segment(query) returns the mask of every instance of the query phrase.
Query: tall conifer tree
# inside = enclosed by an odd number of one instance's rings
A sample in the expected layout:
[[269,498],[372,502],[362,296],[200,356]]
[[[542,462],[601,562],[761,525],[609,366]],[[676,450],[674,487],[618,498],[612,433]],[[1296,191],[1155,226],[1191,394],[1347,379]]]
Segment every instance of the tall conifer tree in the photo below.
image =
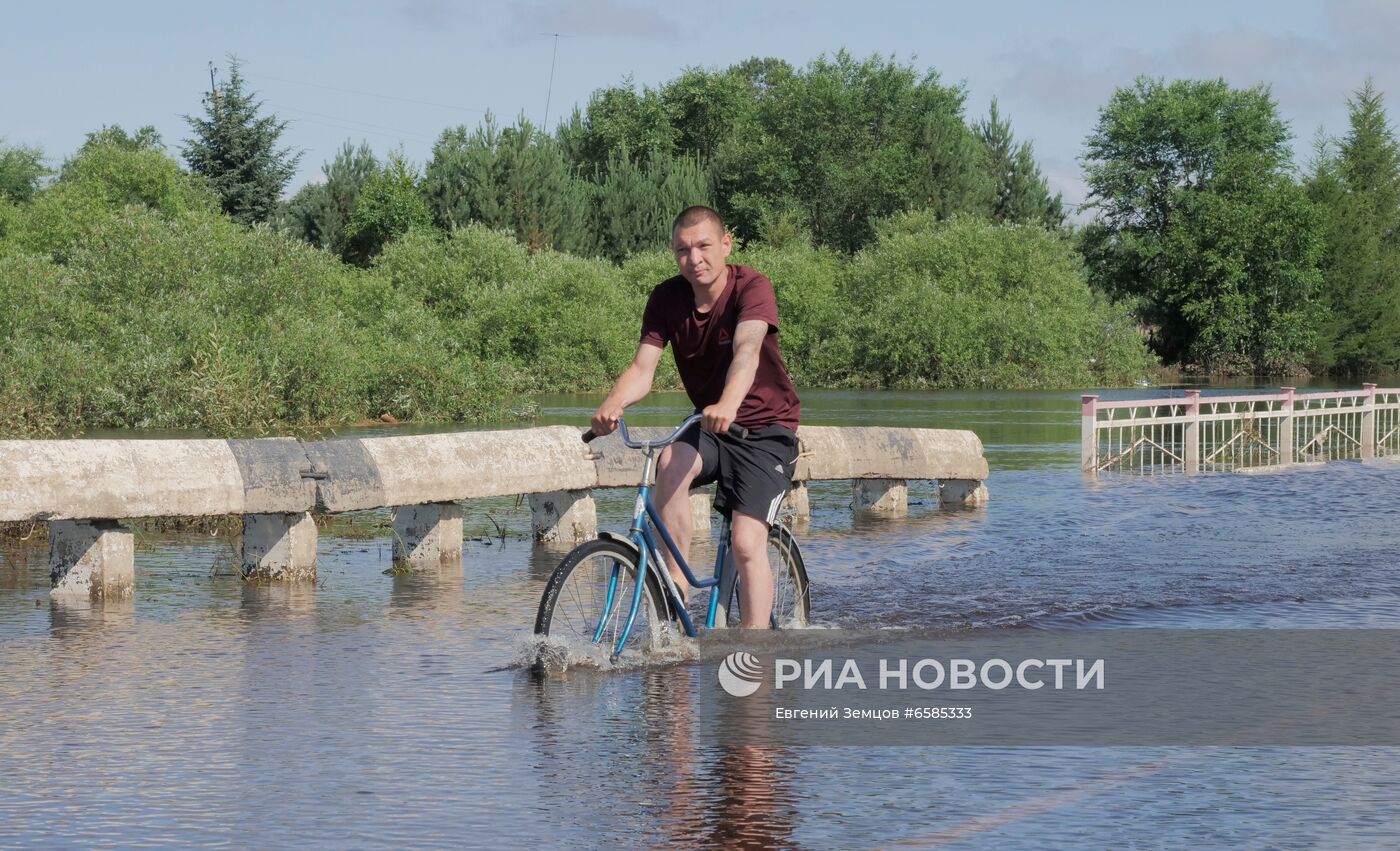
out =
[[289,148],[277,149],[277,143],[287,125],[274,115],[259,115],[262,103],[253,92],[246,91],[238,59],[230,57],[229,80],[204,97],[204,117],[184,116],[195,135],[184,141],[182,152],[192,172],[206,177],[219,197],[223,210],[235,220],[246,224],[267,221],[274,212],[281,192],[294,173],[301,154]]
[[1328,211],[1323,292],[1330,314],[1319,345],[1318,362],[1322,367],[1363,377],[1377,370],[1400,368],[1400,221],[1400,145],[1384,111],[1383,97],[1369,78],[1348,102],[1350,128],[1334,146],[1323,140],[1307,185],[1309,196]]
[[995,195],[992,203],[991,218],[998,222],[1043,224],[1056,229],[1063,223],[1064,217],[1061,195],[1050,193],[1047,182],[1035,161],[1030,142],[1016,144],[1008,121],[1001,117],[997,102],[994,97],[987,120],[978,122],[975,129],[984,149],[989,174],[995,184]]

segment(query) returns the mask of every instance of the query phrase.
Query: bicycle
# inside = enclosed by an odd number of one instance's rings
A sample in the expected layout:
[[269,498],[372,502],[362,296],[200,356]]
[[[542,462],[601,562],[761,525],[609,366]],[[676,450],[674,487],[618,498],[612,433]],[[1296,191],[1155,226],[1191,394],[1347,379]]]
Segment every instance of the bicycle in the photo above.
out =
[[[698,414],[688,418],[668,437],[655,441],[633,440],[624,421],[618,421],[623,445],[646,452],[631,525],[626,537],[605,532],[570,551],[553,571],[541,598],[534,634],[612,647],[611,658],[616,661],[630,640],[643,652],[663,646],[670,625],[678,621],[688,638],[699,633],[669,571],[657,540],[658,536],[692,588],[711,590],[704,625],[705,629],[727,628],[738,584],[737,571],[730,556],[730,521],[726,516],[722,522],[713,577],[700,580],[682,556],[651,498],[657,451],[671,444],[702,419]],[[775,581],[774,606],[770,621],[774,628],[800,628],[808,625],[810,612],[809,585],[804,563],[791,531],[779,522],[770,527],[768,556]],[[743,440],[748,430],[731,425],[730,434]],[[583,434],[585,444],[596,436],[590,431]]]

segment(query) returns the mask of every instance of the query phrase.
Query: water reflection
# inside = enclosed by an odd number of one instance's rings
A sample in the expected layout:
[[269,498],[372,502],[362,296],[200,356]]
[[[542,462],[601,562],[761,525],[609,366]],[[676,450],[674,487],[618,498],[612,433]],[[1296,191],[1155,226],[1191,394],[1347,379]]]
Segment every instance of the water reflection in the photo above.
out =
[[[599,815],[614,815],[623,808],[636,809],[634,818],[598,818],[591,835],[600,845],[706,847],[757,849],[793,848],[798,805],[792,786],[798,771],[798,756],[789,749],[742,744],[727,734],[734,726],[772,724],[769,717],[705,717],[699,698],[698,668],[668,667],[642,671],[637,678],[621,678],[594,670],[576,670],[559,677],[531,677],[528,687],[517,690],[517,710],[530,713],[537,746],[534,768],[544,776],[560,779],[563,785],[545,798],[551,817],[558,817],[557,807],[567,808],[571,817],[590,818],[576,809],[595,807],[600,799],[613,801],[600,807]],[[583,702],[601,711],[581,716],[570,709]]]
[[389,614],[399,613],[410,614],[416,617],[432,613],[446,613],[459,611],[462,605],[463,583],[463,567],[461,562],[396,573],[390,579]]
[[134,625],[136,604],[133,597],[118,599],[95,599],[87,597],[70,597],[49,599],[50,633],[56,640],[65,642],[90,643],[100,640],[104,629],[128,627]]
[[241,584],[241,611],[246,622],[265,617],[306,616],[314,614],[316,609],[316,585],[314,581],[295,582],[245,582]]

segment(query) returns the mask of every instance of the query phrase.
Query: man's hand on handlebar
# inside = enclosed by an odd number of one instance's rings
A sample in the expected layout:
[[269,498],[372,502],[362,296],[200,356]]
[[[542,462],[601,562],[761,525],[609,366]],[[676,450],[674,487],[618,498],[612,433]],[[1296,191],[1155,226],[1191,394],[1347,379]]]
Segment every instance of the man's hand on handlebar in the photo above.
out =
[[594,414],[590,423],[590,429],[594,436],[603,436],[611,433],[616,430],[619,421],[623,413],[623,407],[605,402]]
[[737,409],[717,403],[702,409],[702,426],[705,430],[717,433],[727,432],[732,426],[737,415]]

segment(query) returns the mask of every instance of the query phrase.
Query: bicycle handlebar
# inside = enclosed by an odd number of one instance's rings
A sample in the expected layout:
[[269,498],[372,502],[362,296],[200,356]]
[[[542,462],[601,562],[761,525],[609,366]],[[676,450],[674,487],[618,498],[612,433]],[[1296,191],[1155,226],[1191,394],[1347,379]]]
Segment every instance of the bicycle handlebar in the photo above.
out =
[[[632,440],[624,420],[619,419],[618,424],[622,440],[625,446],[636,449],[657,448],[663,447],[675,442],[687,429],[700,422],[702,418],[700,414],[694,414],[689,417],[669,436],[661,440],[651,441]],[[739,439],[747,439],[750,430],[736,424],[731,424],[728,429],[728,433],[732,436]],[[586,445],[598,437],[591,428],[582,434],[582,440]]]

